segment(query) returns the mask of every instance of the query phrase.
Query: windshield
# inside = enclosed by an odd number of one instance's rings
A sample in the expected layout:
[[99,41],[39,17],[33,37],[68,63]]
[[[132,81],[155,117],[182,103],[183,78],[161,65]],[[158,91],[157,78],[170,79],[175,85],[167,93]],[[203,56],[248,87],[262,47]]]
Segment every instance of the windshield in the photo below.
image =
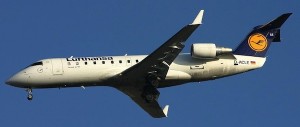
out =
[[43,63],[41,62],[36,62],[28,66],[26,67],[29,67],[39,65],[43,65]]

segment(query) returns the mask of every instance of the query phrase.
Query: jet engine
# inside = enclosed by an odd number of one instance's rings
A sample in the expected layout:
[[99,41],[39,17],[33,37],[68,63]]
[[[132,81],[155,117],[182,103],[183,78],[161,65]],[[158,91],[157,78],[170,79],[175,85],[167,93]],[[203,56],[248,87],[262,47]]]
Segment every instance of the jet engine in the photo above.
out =
[[230,48],[220,47],[216,47],[216,45],[212,43],[203,43],[199,44],[195,43],[197,44],[192,44],[191,49],[191,56],[194,58],[202,58],[206,59],[215,58],[220,55],[227,53],[231,53],[232,51],[232,49]]

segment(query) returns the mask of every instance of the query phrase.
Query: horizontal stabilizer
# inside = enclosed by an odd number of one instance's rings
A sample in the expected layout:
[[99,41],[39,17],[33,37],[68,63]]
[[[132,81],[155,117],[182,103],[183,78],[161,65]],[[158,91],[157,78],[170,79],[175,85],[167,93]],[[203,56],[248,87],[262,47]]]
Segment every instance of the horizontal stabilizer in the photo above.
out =
[[268,30],[273,29],[280,28],[283,24],[289,17],[292,13],[285,13],[287,14],[283,14],[274,20],[273,20],[265,25],[261,26],[260,29],[263,30]]

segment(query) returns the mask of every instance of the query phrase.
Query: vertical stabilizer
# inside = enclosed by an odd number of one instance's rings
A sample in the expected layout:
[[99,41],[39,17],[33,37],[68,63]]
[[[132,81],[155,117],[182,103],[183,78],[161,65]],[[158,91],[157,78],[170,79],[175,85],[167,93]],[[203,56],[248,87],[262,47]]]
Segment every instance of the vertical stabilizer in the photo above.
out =
[[253,56],[260,57],[265,57],[266,53],[272,42],[279,42],[281,41],[280,36],[280,28],[283,24],[288,18],[292,13],[287,13],[280,16],[274,20],[264,25],[256,26],[246,37],[235,50],[233,53],[233,54],[238,55]]

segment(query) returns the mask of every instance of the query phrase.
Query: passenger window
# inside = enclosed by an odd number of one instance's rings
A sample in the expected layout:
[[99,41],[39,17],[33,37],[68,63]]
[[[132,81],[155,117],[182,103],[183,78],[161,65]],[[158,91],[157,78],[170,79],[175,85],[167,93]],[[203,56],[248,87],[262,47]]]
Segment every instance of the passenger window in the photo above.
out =
[[140,62],[138,61],[140,60],[136,60],[136,63]]
[[114,64],[114,61],[111,61],[111,64]]
[[71,62],[68,62],[68,65],[71,65]]
[[105,64],[105,61],[102,61],[102,64]]
[[96,61],[94,61],[93,64],[96,64]]
[[87,65],[87,62],[85,62],[85,65]]
[[122,62],[122,60],[119,60],[120,65]]
[[130,60],[127,60],[128,63],[130,63]]
[[76,65],[79,65],[79,62],[76,62]]

